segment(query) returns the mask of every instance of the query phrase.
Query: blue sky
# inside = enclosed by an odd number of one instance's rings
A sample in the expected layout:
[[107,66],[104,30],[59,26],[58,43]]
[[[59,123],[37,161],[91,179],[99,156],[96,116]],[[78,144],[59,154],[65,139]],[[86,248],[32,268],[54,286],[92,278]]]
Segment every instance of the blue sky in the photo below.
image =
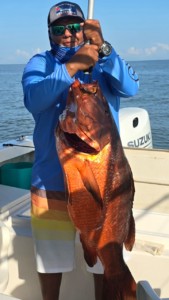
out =
[[[120,56],[129,61],[136,60],[169,59],[169,0],[95,0],[94,7],[94,18],[100,20],[102,27],[104,38],[111,43]],[[1,0],[0,19],[0,64],[25,63],[36,53],[49,49],[49,45],[47,31],[47,15],[50,7],[56,3],[54,0],[31,0],[27,1],[21,0]],[[81,6],[87,17],[88,0],[77,0],[76,2]]]

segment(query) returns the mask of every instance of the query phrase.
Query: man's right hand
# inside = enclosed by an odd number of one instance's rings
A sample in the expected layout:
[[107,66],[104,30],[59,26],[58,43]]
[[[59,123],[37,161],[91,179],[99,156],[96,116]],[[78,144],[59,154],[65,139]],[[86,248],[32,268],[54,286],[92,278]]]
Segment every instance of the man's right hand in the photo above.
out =
[[73,77],[79,70],[84,71],[88,70],[89,68],[94,66],[98,60],[99,55],[98,53],[99,49],[97,45],[89,44],[84,44],[71,58],[66,64],[66,67],[71,77]]

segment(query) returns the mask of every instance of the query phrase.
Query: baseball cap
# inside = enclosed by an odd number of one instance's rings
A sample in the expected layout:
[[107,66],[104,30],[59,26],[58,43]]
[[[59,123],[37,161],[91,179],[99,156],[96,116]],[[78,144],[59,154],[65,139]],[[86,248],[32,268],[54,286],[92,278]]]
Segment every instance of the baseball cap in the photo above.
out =
[[66,1],[62,1],[64,2],[60,2],[51,7],[51,8],[48,15],[48,26],[52,26],[50,25],[55,22],[61,18],[68,17],[76,17],[80,19],[83,22],[85,19],[83,12],[78,4],[72,2]]

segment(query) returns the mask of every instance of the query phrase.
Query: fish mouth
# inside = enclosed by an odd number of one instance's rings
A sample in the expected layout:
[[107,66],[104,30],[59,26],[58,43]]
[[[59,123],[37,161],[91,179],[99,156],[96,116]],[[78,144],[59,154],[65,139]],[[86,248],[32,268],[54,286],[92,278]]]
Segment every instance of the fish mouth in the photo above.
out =
[[99,151],[95,149],[95,148],[91,146],[83,140],[77,135],[74,133],[72,133],[64,132],[64,135],[69,145],[76,150],[76,151],[81,152],[88,154],[98,154]]

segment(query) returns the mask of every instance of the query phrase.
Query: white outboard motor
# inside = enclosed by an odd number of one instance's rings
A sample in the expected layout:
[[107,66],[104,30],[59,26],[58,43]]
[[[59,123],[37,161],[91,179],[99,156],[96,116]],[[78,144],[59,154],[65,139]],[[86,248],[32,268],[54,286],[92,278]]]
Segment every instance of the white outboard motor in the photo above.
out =
[[150,121],[148,113],[145,109],[134,107],[128,107],[126,108],[121,108],[119,112],[120,132],[120,134],[122,142],[123,147],[142,148],[151,148],[153,147],[151,130]]

